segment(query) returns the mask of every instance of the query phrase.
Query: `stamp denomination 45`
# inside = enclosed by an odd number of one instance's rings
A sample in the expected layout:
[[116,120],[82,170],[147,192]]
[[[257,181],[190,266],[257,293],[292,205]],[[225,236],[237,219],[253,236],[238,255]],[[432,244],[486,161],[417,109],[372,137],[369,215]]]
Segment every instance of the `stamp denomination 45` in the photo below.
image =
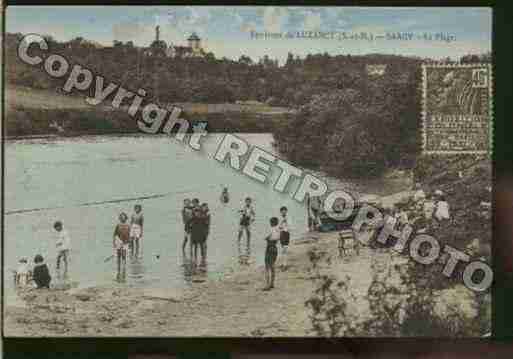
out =
[[423,109],[422,113],[423,125],[423,153],[428,154],[439,153],[446,154],[467,153],[483,154],[491,152],[492,141],[492,73],[490,64],[456,64],[452,65],[440,64],[424,64],[423,69]]

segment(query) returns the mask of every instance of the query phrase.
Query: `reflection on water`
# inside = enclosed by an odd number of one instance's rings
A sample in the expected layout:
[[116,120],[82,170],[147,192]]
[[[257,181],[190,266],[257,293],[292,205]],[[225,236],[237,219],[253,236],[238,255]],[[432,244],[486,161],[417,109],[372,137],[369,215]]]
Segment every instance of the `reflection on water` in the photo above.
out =
[[131,278],[136,281],[140,280],[144,278],[145,271],[145,267],[141,258],[140,258],[135,257],[130,259],[128,267],[129,271],[130,278]]
[[237,242],[238,252],[239,264],[244,265],[249,265],[251,257],[251,230],[249,227],[239,228],[238,238]]
[[188,250],[182,253],[182,260],[183,278],[186,283],[202,281],[207,277],[208,271],[208,251],[205,255],[205,259],[199,262],[195,257],[193,253],[191,257],[191,254]]

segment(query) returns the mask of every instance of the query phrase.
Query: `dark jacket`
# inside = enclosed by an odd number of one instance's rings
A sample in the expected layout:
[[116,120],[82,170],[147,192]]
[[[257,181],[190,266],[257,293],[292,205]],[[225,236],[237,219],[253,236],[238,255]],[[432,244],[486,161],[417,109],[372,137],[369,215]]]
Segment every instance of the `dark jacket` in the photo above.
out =
[[48,267],[45,263],[41,263],[43,264],[38,264],[34,267],[33,272],[33,278],[38,288],[49,288],[51,278]]
[[210,216],[206,217],[202,215],[198,217],[194,217],[189,221],[189,225],[191,237],[193,243],[201,243],[205,241],[208,234],[208,230],[209,226]]

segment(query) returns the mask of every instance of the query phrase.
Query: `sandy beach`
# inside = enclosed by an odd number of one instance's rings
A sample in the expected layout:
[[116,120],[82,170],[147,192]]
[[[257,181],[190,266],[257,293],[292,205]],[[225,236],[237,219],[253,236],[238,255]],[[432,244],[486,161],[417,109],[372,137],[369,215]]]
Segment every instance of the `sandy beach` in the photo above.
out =
[[[191,289],[182,293],[147,289],[115,287],[97,287],[78,290],[31,290],[22,294],[27,307],[5,307],[5,335],[10,336],[182,336],[190,337],[203,336],[313,336],[306,303],[316,286],[315,275],[307,253],[314,247],[320,251],[335,255],[337,251],[337,233],[307,233],[290,247],[288,271],[277,271],[276,288],[269,292],[264,291],[264,268],[252,266],[234,267],[218,280],[195,279]],[[367,291],[371,276],[370,265],[370,249],[364,249],[359,257],[338,260],[330,265],[333,271],[341,270],[344,275],[349,275],[357,286],[352,289],[363,296]]]

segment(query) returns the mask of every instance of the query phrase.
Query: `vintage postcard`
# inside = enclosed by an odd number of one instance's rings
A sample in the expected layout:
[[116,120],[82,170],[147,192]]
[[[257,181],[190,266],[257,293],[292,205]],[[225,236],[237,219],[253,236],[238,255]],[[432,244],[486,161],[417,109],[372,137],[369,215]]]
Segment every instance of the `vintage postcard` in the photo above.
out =
[[137,6],[9,6],[5,9],[3,149],[3,334],[7,337],[481,337],[491,333],[492,157],[493,114],[492,9],[484,7],[438,7]]

